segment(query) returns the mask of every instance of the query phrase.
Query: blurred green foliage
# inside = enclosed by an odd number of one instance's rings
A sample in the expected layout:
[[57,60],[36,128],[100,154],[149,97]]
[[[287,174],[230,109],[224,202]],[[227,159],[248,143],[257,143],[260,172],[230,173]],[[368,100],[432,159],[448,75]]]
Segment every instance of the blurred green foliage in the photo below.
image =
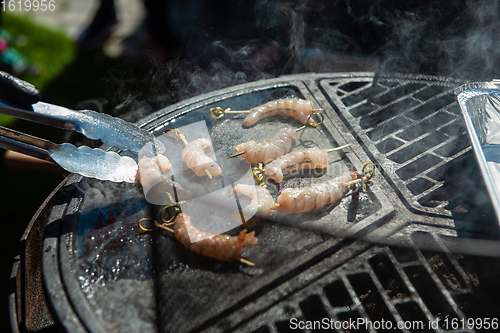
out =
[[[45,27],[35,22],[30,17],[15,15],[4,12],[2,15],[2,27],[10,36],[9,46],[15,49],[25,57],[30,63],[39,66],[39,73],[33,74],[26,74],[22,79],[33,84],[42,92],[49,82],[59,75],[68,64],[72,62],[76,54],[76,48],[75,43],[64,34]],[[0,115],[0,125],[9,125],[16,119],[4,115]]]

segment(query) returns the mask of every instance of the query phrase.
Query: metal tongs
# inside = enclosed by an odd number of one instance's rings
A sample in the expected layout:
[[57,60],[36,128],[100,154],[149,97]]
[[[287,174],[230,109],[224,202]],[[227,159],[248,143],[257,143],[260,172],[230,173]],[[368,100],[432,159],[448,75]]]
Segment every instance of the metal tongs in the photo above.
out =
[[[55,127],[77,131],[91,139],[100,139],[105,144],[123,150],[127,150],[136,155],[146,155],[152,158],[165,150],[163,144],[150,133],[131,123],[115,117],[89,110],[81,110],[77,111],[40,101],[40,94],[36,87],[7,73],[0,71],[0,113],[27,120]],[[24,154],[47,160],[52,160],[68,171],[89,177],[118,182],[134,182],[137,170],[137,163],[135,159],[98,148],[92,149],[86,146],[77,147],[69,143],[56,144],[50,141],[0,126],[0,147],[13,150]]]

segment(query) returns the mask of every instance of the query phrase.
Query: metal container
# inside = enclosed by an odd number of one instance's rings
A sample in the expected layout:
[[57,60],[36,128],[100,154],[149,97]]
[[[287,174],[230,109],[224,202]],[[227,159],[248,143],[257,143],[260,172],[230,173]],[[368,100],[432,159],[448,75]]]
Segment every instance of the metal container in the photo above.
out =
[[500,224],[500,81],[495,80],[490,82],[470,83],[459,87],[455,91],[463,114],[474,152],[476,157],[489,194],[491,198],[495,212]]

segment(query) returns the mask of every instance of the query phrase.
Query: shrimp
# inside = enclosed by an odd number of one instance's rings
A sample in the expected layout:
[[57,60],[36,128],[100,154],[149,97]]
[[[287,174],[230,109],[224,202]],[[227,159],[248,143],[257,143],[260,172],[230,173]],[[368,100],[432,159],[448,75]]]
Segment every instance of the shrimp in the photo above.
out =
[[[180,241],[185,247],[201,255],[219,260],[228,262],[238,260],[241,255],[243,248],[251,244],[255,244],[259,241],[255,236],[255,231],[248,233],[246,229],[242,230],[237,237],[225,235],[218,235],[201,231],[192,226],[190,221],[190,217],[183,213],[179,213],[174,221],[174,232],[176,239]],[[193,243],[190,239],[195,239]]]
[[311,148],[294,151],[278,158],[267,165],[266,166],[264,171],[266,175],[277,183],[280,183],[283,179],[283,173],[288,173],[295,170],[302,170],[318,168],[326,168],[328,161],[328,154],[327,150],[322,150],[316,147],[315,148]]
[[355,171],[350,173],[330,180],[324,183],[318,184],[314,184],[308,187],[302,188],[289,188],[282,191],[278,198],[276,208],[272,208],[282,213],[293,214],[308,212],[317,209],[334,202],[340,199],[346,190],[350,187],[347,183],[353,180],[356,180],[358,175]]
[[[259,217],[268,217],[274,212],[268,208],[274,205],[274,200],[267,189],[263,187],[245,184],[236,184],[231,191],[230,195],[236,193],[240,193],[247,196],[251,197],[251,202],[248,206],[243,209],[243,216],[249,218],[255,215]],[[240,215],[237,210],[233,216],[233,218],[238,222],[242,221]]]
[[[155,188],[155,193],[163,193],[168,192],[173,195],[177,195],[180,199],[188,199],[192,198],[192,192],[183,188],[177,183],[173,181],[162,172],[169,171],[172,167],[170,162],[166,156],[160,154],[153,158],[148,157],[144,155],[138,162],[138,166],[137,177],[144,189],[146,194],[150,189]],[[153,196],[156,198],[161,198],[157,196]],[[150,194],[149,198],[152,198]]]
[[162,172],[170,170],[172,166],[170,162],[166,156],[160,154],[153,158],[147,157],[145,154],[138,163],[137,177],[143,186],[150,188],[156,184],[161,177]]
[[289,152],[293,141],[297,135],[295,130],[290,128],[285,127],[278,130],[273,137],[263,142],[248,141],[248,142],[239,144],[235,147],[238,152],[245,152],[239,156],[247,160],[249,164],[268,163]]
[[274,100],[260,106],[255,107],[249,110],[249,114],[244,119],[242,123],[242,127],[249,127],[253,125],[263,118],[281,114],[292,117],[298,120],[303,124],[307,123],[313,123],[313,119],[309,117],[313,111],[318,111],[314,109],[311,101],[294,98],[289,98],[287,99],[280,99]]
[[186,147],[182,150],[181,155],[182,159],[191,170],[198,176],[202,176],[209,175],[209,177],[213,176],[217,176],[221,174],[221,169],[219,165],[204,153],[204,149],[212,145],[208,139],[202,138],[193,141],[189,143],[186,142]]

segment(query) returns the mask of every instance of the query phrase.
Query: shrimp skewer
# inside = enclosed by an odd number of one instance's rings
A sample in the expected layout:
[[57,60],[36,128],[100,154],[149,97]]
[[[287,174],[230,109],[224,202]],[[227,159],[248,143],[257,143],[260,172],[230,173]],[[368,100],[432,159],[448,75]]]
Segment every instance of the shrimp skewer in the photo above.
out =
[[182,151],[181,154],[182,159],[186,164],[197,176],[201,177],[207,175],[211,180],[213,176],[217,176],[221,174],[221,169],[219,165],[204,153],[204,149],[209,147],[211,144],[209,140],[204,138],[198,139],[193,141],[189,143],[186,139],[183,133],[176,129],[172,131],[174,131],[176,136],[180,138],[186,146]]
[[155,186],[155,192],[167,192],[173,195],[176,194],[179,198],[186,199],[192,198],[192,193],[189,191],[182,188],[178,183],[174,182],[168,177],[162,173],[169,170],[173,167],[166,156],[160,154],[153,158],[148,157],[145,155],[139,160],[138,165],[137,177],[146,192]]
[[251,164],[264,163],[268,163],[289,152],[293,141],[297,137],[297,132],[307,128],[315,128],[323,122],[325,116],[321,113],[318,113],[322,119],[319,123],[309,123],[297,129],[292,129],[285,127],[278,130],[273,137],[263,142],[256,142],[252,140],[245,143],[238,144],[235,148],[239,152],[227,158],[232,158],[240,155]]
[[357,172],[351,172],[350,174],[344,175],[330,180],[324,183],[318,184],[314,184],[308,187],[302,188],[289,188],[282,191],[277,200],[277,205],[270,207],[271,209],[275,209],[279,212],[289,214],[294,214],[312,211],[339,200],[346,191],[351,185],[349,182],[357,179]]
[[293,151],[276,159],[267,165],[264,170],[265,175],[270,178],[276,183],[280,183],[284,177],[284,173],[288,173],[297,170],[303,170],[320,168],[323,169],[327,167],[328,163],[328,153],[337,150],[343,149],[349,147],[350,144],[327,150],[323,150],[316,147]]
[[[255,266],[255,264],[245,259],[240,258],[243,248],[249,245],[258,243],[258,239],[254,237],[255,231],[248,233],[246,229],[242,230],[238,236],[218,235],[201,231],[191,225],[190,217],[183,213],[179,213],[174,220],[174,230],[155,221],[155,226],[159,227],[174,233],[176,239],[182,243],[187,248],[201,255],[223,261],[229,262],[237,260],[250,266]],[[141,222],[146,219],[141,219],[138,226],[145,231],[150,231],[153,229],[147,229],[142,226]]]
[[[261,186],[257,186],[245,184],[238,184],[232,188],[230,195],[237,193],[240,193],[247,196],[251,197],[251,203],[246,207],[242,209],[243,215],[245,217],[251,217],[256,216],[265,218],[270,216],[274,212],[269,208],[275,204],[274,200],[267,189]],[[232,215],[237,222],[241,222],[241,218],[239,212],[234,212],[236,213]]]
[[[289,98],[285,99],[280,99],[274,100],[248,110],[242,111],[232,111],[229,109],[224,110],[218,107],[210,109],[209,111],[212,118],[217,119],[228,113],[249,113],[244,119],[242,125],[244,127],[249,127],[253,125],[263,118],[269,117],[280,114],[292,117],[298,120],[303,124],[314,122],[310,117],[313,112],[322,111],[322,109],[314,109],[311,101],[295,98]],[[217,117],[214,113],[223,114]]]
[[211,144],[209,140],[202,138],[203,139],[198,139],[188,143],[181,153],[181,157],[188,167],[198,176],[203,176],[207,175],[211,180],[213,176],[217,176],[221,174],[221,169],[219,165],[204,153],[204,149],[210,146]]
[[[300,188],[289,188],[282,191],[277,200],[277,204],[269,208],[274,209],[282,213],[290,214],[294,214],[312,211],[339,200],[348,189],[353,185],[357,183],[362,183],[364,187],[364,182],[375,176],[375,165],[370,162],[363,166],[362,172],[362,176],[358,179],[358,173],[354,172],[332,179],[324,183],[318,184],[314,184],[308,187]],[[366,170],[369,165],[370,169]]]
[[303,124],[314,122],[313,121],[310,116],[312,112],[320,110],[318,109],[313,109],[313,105],[311,101],[294,98],[289,98],[287,99],[280,99],[269,102],[251,109],[249,114],[244,118],[242,125],[244,127],[250,127],[262,119],[272,116],[281,114],[292,117],[298,120]]
[[238,145],[235,147],[238,153],[229,157],[229,158],[239,156],[245,159],[249,164],[268,163],[289,152],[293,141],[297,135],[295,130],[290,128],[284,127],[277,131],[274,136],[262,142],[257,142],[252,140]]

